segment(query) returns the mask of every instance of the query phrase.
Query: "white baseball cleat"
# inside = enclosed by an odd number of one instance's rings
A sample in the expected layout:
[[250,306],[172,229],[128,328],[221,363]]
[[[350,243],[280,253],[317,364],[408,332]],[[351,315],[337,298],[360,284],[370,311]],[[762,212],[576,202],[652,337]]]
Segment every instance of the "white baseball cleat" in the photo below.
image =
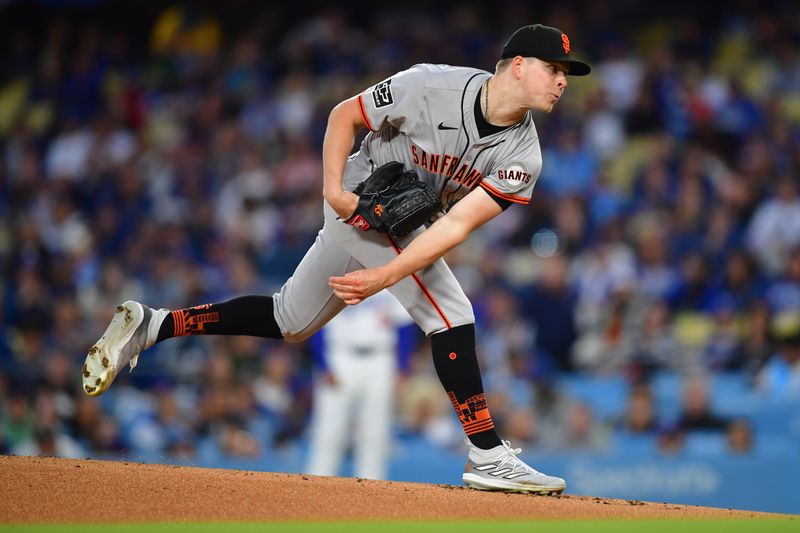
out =
[[90,349],[82,369],[84,391],[91,396],[97,396],[106,391],[122,368],[129,363],[131,370],[136,366],[140,352],[155,344],[163,318],[170,312],[166,309],[153,310],[142,304],[130,300],[116,307],[115,314],[103,335]]
[[475,446],[467,439],[469,450],[468,459],[462,479],[467,487],[480,490],[548,494],[558,494],[564,491],[566,487],[565,479],[546,475],[534,469],[518,458],[517,454],[521,453],[521,449],[511,449],[509,441],[503,441],[500,445],[486,451]]

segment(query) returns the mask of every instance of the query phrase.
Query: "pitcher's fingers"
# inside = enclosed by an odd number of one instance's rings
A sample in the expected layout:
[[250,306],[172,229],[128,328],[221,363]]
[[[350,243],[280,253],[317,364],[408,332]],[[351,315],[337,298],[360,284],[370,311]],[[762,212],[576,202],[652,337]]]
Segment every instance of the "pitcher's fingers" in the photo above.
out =
[[359,282],[352,280],[341,278],[330,278],[328,281],[328,285],[334,290],[349,292],[355,292],[359,293],[363,292],[363,288]]
[[359,292],[354,290],[351,288],[338,288],[334,287],[334,294],[341,299],[346,302],[349,300],[356,298],[360,299],[362,296]]
[[350,297],[350,295],[349,291],[343,290],[336,287],[333,287],[334,291],[334,294],[341,299],[344,300]]
[[345,277],[329,277],[329,286],[336,288],[349,288],[355,286],[354,280],[349,279]]
[[334,289],[334,294],[348,305],[355,305],[361,302],[363,298],[356,294],[352,292],[348,291],[342,291]]

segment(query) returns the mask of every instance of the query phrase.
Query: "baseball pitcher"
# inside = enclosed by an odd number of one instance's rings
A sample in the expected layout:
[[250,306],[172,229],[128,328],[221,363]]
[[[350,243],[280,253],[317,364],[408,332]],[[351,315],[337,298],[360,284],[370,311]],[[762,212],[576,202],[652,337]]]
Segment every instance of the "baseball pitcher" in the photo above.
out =
[[[519,28],[504,45],[494,74],[473,68],[420,64],[397,74],[338,104],[330,114],[323,146],[324,226],[291,278],[273,296],[251,296],[179,310],[153,309],[132,300],[119,305],[108,329],[90,350],[83,368],[84,391],[93,396],[105,392],[124,365],[135,367],[140,351],[170,337],[203,334],[250,335],[300,342],[312,335],[347,305],[355,305],[386,287],[430,338],[436,371],[464,429],[469,452],[463,480],[468,487],[485,490],[545,493],[561,493],[567,485],[563,479],[538,472],[517,457],[520,452],[497,435],[485,397],[475,350],[474,314],[470,303],[442,257],[477,228],[515,204],[528,204],[542,164],[539,141],[531,110],[550,112],[565,92],[568,75],[587,75],[591,68],[571,55],[569,37],[558,29],[537,24]],[[364,126],[370,130],[356,154],[350,155],[357,131]]]

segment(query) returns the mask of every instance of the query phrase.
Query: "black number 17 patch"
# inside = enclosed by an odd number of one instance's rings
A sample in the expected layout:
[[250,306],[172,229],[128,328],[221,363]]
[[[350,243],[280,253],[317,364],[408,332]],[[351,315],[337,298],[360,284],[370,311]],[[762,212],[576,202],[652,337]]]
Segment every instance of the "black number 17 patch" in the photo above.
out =
[[373,93],[374,102],[376,108],[384,107],[393,104],[393,96],[391,90],[391,78],[375,86]]

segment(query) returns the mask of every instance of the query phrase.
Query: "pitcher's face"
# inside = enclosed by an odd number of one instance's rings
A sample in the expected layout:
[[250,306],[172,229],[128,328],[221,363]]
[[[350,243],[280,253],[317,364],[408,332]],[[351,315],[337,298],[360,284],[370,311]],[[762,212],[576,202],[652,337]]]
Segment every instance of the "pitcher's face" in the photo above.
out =
[[528,107],[549,113],[562,95],[568,84],[567,77],[568,65],[564,63],[544,61],[537,58],[527,58],[520,66],[520,80],[527,95]]

